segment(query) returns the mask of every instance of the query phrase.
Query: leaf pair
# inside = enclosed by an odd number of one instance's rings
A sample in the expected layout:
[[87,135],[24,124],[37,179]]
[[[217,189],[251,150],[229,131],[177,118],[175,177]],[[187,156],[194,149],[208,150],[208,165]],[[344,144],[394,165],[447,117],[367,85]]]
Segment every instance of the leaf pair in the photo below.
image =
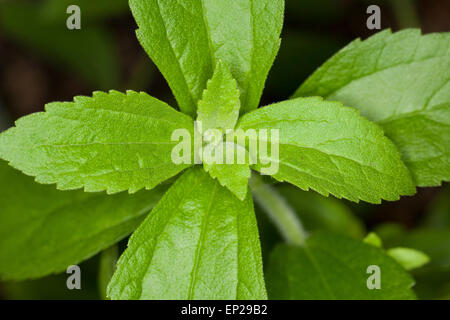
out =
[[241,1],[211,0],[130,0],[130,7],[138,26],[137,36],[141,44],[167,80],[178,102],[181,111],[195,117],[198,101],[200,100],[207,81],[211,79],[217,60],[222,60],[229,68],[239,87],[241,93],[242,113],[258,108],[259,102],[267,75],[279,49],[280,41],[279,37],[283,22],[284,0],[245,0]]
[[[192,119],[172,109],[165,104],[143,93],[130,92],[126,95],[113,91],[108,94],[96,92],[93,98],[77,97],[74,103],[55,103],[47,105],[45,113],[38,113],[20,119],[13,128],[0,135],[0,155],[27,174],[36,176],[39,183],[57,183],[60,189],[64,190],[84,187],[89,192],[106,190],[111,193],[127,190],[134,193],[142,188],[150,189],[193,164],[174,164],[171,158],[171,151],[176,144],[170,137],[175,130],[182,128],[193,134],[194,130]],[[343,107],[338,103],[321,101],[318,97],[288,101],[259,109],[244,116],[238,123],[237,129],[279,129],[279,158],[265,159],[279,164],[279,171],[273,176],[281,181],[288,181],[305,190],[311,188],[325,195],[329,193],[355,201],[359,199],[377,203],[382,199],[395,200],[402,194],[413,194],[414,187],[396,149],[377,126],[361,117],[352,109]],[[258,145],[270,142],[256,137]],[[257,170],[263,170],[260,163],[253,167]]]

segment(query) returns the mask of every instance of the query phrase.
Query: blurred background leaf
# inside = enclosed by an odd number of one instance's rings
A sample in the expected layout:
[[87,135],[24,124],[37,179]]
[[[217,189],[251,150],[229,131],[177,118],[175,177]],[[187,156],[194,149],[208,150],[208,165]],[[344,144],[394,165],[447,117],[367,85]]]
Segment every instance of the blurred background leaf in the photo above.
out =
[[43,20],[53,24],[65,24],[67,16],[60,14],[66,12],[67,7],[71,5],[78,5],[83,11],[83,23],[97,23],[102,20],[123,14],[128,12],[128,0],[45,0],[39,10],[39,14]]
[[64,273],[50,276],[35,280],[30,280],[18,282],[7,282],[2,284],[2,288],[1,297],[13,300],[63,300],[100,299],[97,288],[97,273],[98,257],[96,257],[80,264],[81,274],[81,290],[69,290],[66,285],[67,278],[71,275]]
[[424,218],[415,229],[409,230],[398,224],[385,224],[381,225],[376,228],[377,232],[380,236],[387,247],[401,246],[405,246],[417,249],[427,254],[431,260],[429,264],[417,270],[413,274],[417,281],[415,289],[419,297],[425,299],[450,299],[450,208],[449,204],[450,194],[450,190],[447,185],[440,193],[430,204],[427,213]]
[[[64,21],[56,24],[52,24],[44,19],[38,13],[40,8],[36,5],[28,2],[17,1],[0,3],[0,29],[2,33],[37,53],[50,62],[63,66],[71,72],[78,73],[93,86],[102,90],[118,88],[119,76],[118,63],[114,41],[109,33],[101,27],[95,26],[86,26],[82,25],[81,30],[67,30]],[[64,18],[68,16],[59,14]]]

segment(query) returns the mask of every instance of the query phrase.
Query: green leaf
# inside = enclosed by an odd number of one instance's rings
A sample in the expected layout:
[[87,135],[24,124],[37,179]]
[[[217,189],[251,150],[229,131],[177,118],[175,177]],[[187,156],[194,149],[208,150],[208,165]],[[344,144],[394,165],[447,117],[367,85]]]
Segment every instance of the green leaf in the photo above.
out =
[[[113,40],[107,31],[97,26],[91,26],[74,31],[66,28],[65,23],[57,26],[47,22],[44,18],[40,16],[38,7],[35,3],[8,1],[0,4],[0,26],[2,33],[9,38],[28,47],[39,54],[50,63],[57,66],[64,66],[69,71],[79,75],[92,86],[98,89],[110,89],[119,85],[119,63]],[[68,18],[65,9],[60,14]]]
[[193,122],[191,118],[171,108],[164,103],[146,94],[129,91],[125,94],[115,91],[109,93],[95,92],[92,97],[75,97],[73,102],[61,103],[57,102],[46,105],[46,112],[36,113],[19,119],[14,127],[0,134],[0,156],[28,175],[35,176],[37,182],[48,184],[57,183],[59,189],[64,190],[84,187],[85,191],[91,192],[106,190],[109,194],[126,190],[132,193],[144,188],[150,189],[181,171],[190,165],[181,164],[175,165],[171,158],[171,151],[177,143],[170,140],[175,129],[185,128],[193,133]]
[[108,295],[114,299],[266,299],[262,269],[261,254],[257,228],[251,195],[244,201],[240,201],[226,189],[222,187],[199,167],[188,171],[178,179],[131,238],[127,249],[119,260],[117,270],[108,288]]
[[425,108],[424,109],[395,116],[381,122],[386,135],[395,143],[402,154],[404,162],[413,174],[414,179],[419,186],[436,186],[441,184],[441,181],[450,181],[450,103]]
[[58,191],[52,186],[46,186],[35,183],[32,179],[11,168],[4,162],[0,160],[0,201],[1,205],[0,214],[0,278],[19,280],[41,277],[53,273],[64,271],[69,265],[78,264],[125,237],[136,228],[162,195],[167,187],[161,187],[152,191],[142,191],[133,195],[123,193],[111,196],[101,193],[85,193],[81,191]]
[[392,34],[388,29],[364,41],[356,40],[340,51],[315,72],[297,91],[293,97],[317,95],[333,100],[339,100],[345,104],[360,109],[362,115],[373,121],[379,122],[386,131],[387,136],[393,140],[402,152],[405,162],[413,173],[417,186],[434,186],[449,180],[450,130],[449,104],[450,100],[450,33],[435,33],[422,36],[418,29],[410,29]]
[[267,75],[278,51],[280,42],[279,38],[283,22],[284,0],[244,0],[240,1],[192,0],[130,0],[130,6],[138,26],[137,36],[141,44],[167,80],[183,112],[194,115],[207,81],[211,78],[216,61],[220,59],[229,67],[233,76],[237,81],[241,94],[242,113],[257,108]]
[[233,148],[235,155],[242,151],[246,156],[247,154],[245,149],[232,143],[219,143],[215,148],[213,156],[218,152],[223,154],[221,163],[216,163],[214,159],[203,158],[203,164],[204,170],[210,174],[213,179],[217,178],[221,185],[228,188],[233,193],[242,201],[246,198],[248,187],[248,180],[252,174],[248,163],[238,163],[235,161],[231,164],[226,163],[226,156]]
[[[369,300],[376,299],[414,299],[415,295],[411,289],[414,283],[412,277],[398,264],[390,257],[385,254],[382,249],[366,244],[360,241],[324,233],[319,233],[308,238],[305,248],[281,245],[272,252],[266,275],[269,299],[353,299]],[[380,289],[369,289],[368,284],[374,273],[367,268],[370,266],[378,266],[380,271]]]
[[208,81],[207,88],[203,93],[202,100],[199,101],[198,106],[198,114],[197,121],[201,122],[203,134],[210,129],[220,129],[223,135],[227,129],[234,129],[236,123],[238,119],[240,106],[239,93],[236,82],[227,68],[219,59],[212,79]]
[[439,194],[433,200],[427,211],[428,211],[423,222],[423,226],[431,228],[440,229],[450,228],[450,185],[446,185],[446,186],[442,188]]
[[[300,98],[271,105],[257,110],[243,116],[239,121],[237,127],[246,130],[251,128],[256,129],[279,130],[279,155],[275,154],[259,155],[259,163],[253,168],[260,170],[265,167],[262,162],[279,163],[279,171],[272,176],[280,181],[287,181],[304,190],[312,189],[326,196],[330,193],[339,198],[343,197],[353,201],[363,200],[374,203],[380,203],[381,199],[390,200],[398,200],[400,195],[412,195],[415,189],[408,170],[400,159],[400,155],[390,140],[385,137],[382,130],[375,124],[360,116],[357,110],[345,107],[339,102],[324,101],[320,98]],[[273,141],[271,136],[267,140],[271,145]],[[250,142],[256,138],[250,136]]]
[[383,246],[381,238],[375,233],[374,232],[370,232],[363,240],[364,243],[374,246],[378,248],[382,248]]
[[399,247],[395,248],[388,249],[386,253],[395,260],[403,267],[407,270],[411,270],[419,268],[423,266],[428,263],[430,259],[427,255],[420,251],[414,249],[408,248]]

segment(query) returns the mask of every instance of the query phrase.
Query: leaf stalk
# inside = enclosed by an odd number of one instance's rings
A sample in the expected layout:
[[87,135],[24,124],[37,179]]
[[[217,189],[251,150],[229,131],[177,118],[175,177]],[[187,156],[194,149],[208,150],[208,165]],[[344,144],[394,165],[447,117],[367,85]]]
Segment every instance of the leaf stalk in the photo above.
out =
[[269,217],[279,230],[285,241],[289,244],[301,246],[304,246],[308,235],[296,213],[279,193],[272,187],[264,182],[262,178],[259,175],[253,174],[249,182],[255,201],[262,207]]

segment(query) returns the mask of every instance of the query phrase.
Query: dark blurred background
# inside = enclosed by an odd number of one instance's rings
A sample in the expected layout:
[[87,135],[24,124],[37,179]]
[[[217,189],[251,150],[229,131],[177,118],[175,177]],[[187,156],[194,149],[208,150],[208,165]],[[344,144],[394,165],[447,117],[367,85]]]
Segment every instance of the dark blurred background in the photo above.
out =
[[[142,90],[176,107],[175,101],[166,82],[140,46],[135,36],[136,26],[128,8],[127,0],[44,0],[38,1],[0,0],[0,130],[10,127],[15,119],[30,113],[43,110],[45,104],[52,101],[70,101],[76,95],[90,95],[92,91],[114,89],[123,91],[127,89]],[[420,27],[424,33],[450,31],[450,0],[287,0],[285,21],[280,52],[268,78],[261,105],[287,99],[311,73],[334,53],[357,37],[366,38],[377,31],[366,28],[366,9],[371,4],[380,5],[382,15],[382,29],[389,28],[397,30],[409,27]],[[328,229],[361,239],[367,231],[376,230],[383,239],[386,246],[402,245],[424,250],[432,259],[432,263],[414,273],[417,282],[416,291],[420,298],[450,299],[450,191],[448,186],[433,188],[421,188],[416,196],[404,198],[400,201],[381,205],[355,204],[300,191],[281,184],[278,189],[291,203],[309,229]],[[0,283],[0,297],[5,299],[98,298],[97,281],[98,256],[83,264],[83,290],[68,291],[65,285],[66,275],[53,276],[38,280],[19,283]],[[258,211],[264,258],[280,237],[264,216]],[[81,30],[66,30],[66,7],[75,3],[81,7]]]

